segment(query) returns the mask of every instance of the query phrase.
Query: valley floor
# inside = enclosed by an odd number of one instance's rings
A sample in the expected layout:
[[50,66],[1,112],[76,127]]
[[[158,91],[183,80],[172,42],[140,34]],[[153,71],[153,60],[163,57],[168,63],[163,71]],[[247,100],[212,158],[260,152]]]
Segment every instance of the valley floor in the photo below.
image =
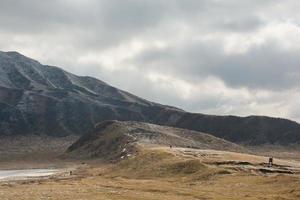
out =
[[[138,155],[129,157],[129,158],[118,163],[112,164],[94,160],[81,162],[69,160],[57,161],[57,166],[74,167],[76,168],[71,175],[67,172],[51,176],[47,178],[9,181],[4,181],[0,182],[0,200],[31,199],[57,199],[88,200],[92,199],[99,200],[164,200],[229,199],[300,199],[300,162],[287,159],[275,159],[275,166],[268,168],[265,163],[268,159],[265,157],[245,154],[208,150],[200,150],[183,148],[151,147],[142,147],[141,151]],[[49,160],[44,166],[48,164],[53,162]],[[33,164],[32,159],[29,163]],[[34,163],[34,167],[38,163]]]

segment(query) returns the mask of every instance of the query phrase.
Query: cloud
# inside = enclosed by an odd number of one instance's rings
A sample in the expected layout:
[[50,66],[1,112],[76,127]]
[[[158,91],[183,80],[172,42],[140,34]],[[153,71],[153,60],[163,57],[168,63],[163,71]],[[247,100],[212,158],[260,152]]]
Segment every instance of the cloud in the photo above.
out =
[[234,0],[221,1],[217,0],[121,0],[55,0],[46,2],[37,0],[3,0],[0,4],[0,49],[4,51],[14,50],[45,63],[60,66],[69,71],[81,75],[95,76],[116,86],[148,99],[162,103],[180,107],[189,111],[216,114],[230,114],[247,115],[256,114],[286,117],[300,121],[297,99],[299,99],[300,61],[300,24],[299,3],[295,0],[246,0],[242,1]]

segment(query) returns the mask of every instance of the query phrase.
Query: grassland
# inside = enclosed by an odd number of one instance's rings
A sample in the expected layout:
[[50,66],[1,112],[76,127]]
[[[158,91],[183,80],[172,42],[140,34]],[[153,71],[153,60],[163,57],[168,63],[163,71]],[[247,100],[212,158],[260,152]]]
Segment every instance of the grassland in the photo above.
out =
[[61,174],[45,179],[40,179],[23,181],[5,182],[0,183],[0,199],[6,200],[25,199],[59,199],[86,200],[90,199],[105,200],[184,200],[210,199],[300,199],[300,185],[299,162],[288,160],[275,160],[278,165],[274,166],[274,170],[292,171],[292,174],[267,171],[267,172],[260,170],[266,168],[263,162],[267,159],[265,157],[219,151],[199,150],[176,148],[171,149],[164,147],[142,147],[139,153],[117,163],[105,163],[97,160],[89,161],[84,161],[85,164],[77,163],[77,168],[71,176],[67,173]]

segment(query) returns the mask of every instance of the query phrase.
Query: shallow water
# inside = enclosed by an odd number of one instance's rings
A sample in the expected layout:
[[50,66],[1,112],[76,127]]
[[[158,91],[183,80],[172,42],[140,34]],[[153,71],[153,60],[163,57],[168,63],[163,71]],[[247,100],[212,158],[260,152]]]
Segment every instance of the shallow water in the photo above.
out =
[[42,177],[52,175],[60,171],[56,169],[27,169],[25,170],[0,170],[0,180],[15,179],[24,179],[34,177]]

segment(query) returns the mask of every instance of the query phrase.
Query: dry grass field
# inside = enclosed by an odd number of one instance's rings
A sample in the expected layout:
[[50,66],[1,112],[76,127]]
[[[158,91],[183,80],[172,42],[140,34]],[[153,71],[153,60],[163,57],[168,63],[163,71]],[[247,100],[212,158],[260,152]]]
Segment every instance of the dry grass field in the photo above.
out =
[[[282,160],[275,159],[275,166],[271,168],[266,167],[264,163],[268,159],[266,157],[220,151],[177,148],[142,146],[138,154],[116,163],[107,163],[97,160],[75,163],[77,168],[71,176],[68,172],[55,175],[51,177],[40,179],[33,179],[18,181],[0,182],[0,199],[5,200],[28,199],[26,200],[39,199],[53,199],[88,200],[92,199],[99,200],[166,200],[232,199],[300,199],[300,163],[288,159]],[[72,163],[70,160],[64,163]]]

